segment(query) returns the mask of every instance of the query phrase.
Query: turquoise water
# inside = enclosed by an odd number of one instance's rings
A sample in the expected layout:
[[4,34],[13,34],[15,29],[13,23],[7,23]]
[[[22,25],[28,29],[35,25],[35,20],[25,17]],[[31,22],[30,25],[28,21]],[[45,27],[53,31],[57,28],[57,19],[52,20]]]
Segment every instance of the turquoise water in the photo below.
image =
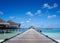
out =
[[[60,40],[60,28],[53,28],[49,29],[45,28],[36,28],[36,30],[42,30],[42,33],[49,36],[50,37],[57,40]],[[9,38],[19,33],[21,33],[27,30],[27,28],[19,28],[21,29],[10,30],[13,32],[9,33],[0,33],[0,40],[3,39]]]
[[47,35],[52,38],[56,40],[60,40],[60,33],[45,33],[43,34]]
[[[6,39],[16,35],[16,34],[21,33],[27,30],[26,28],[22,28],[18,29],[10,29],[6,31],[10,32],[12,33],[6,33],[4,32],[5,33],[0,33],[0,40]],[[1,30],[0,29],[0,31],[1,31]]]
[[43,28],[36,28],[36,30],[40,30],[39,29],[43,31],[41,32],[50,33],[60,33],[60,28],[49,28],[51,29]]
[[38,29],[42,30],[42,33],[56,40],[60,40],[60,28],[53,28],[49,29],[45,28],[39,28],[35,30],[39,30]]

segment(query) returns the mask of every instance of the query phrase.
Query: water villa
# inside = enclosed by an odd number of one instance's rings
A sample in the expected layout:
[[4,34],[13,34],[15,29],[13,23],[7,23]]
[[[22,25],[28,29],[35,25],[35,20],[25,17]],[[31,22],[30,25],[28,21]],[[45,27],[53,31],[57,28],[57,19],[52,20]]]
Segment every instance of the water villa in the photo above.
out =
[[16,23],[10,20],[8,21],[7,22],[2,19],[0,19],[0,29],[13,29],[21,27],[20,26],[20,24],[18,23]]
[[11,20],[7,21],[7,23],[9,23],[8,27],[14,29],[15,28],[19,28],[20,26],[20,24],[18,23],[16,23]]
[[38,32],[34,29],[31,27],[30,28],[30,29],[21,34],[17,34],[17,35],[5,40],[2,42],[0,43],[58,43],[58,42],[51,38],[43,34]]
[[5,29],[8,24],[9,26],[9,23],[8,23],[2,19],[0,19],[0,29]]

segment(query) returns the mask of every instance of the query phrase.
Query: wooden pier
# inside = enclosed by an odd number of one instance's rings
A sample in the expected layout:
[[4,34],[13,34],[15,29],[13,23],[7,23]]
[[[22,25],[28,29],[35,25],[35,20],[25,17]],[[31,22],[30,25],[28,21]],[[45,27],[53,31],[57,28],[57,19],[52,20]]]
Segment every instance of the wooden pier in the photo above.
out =
[[58,43],[58,42],[42,34],[31,28],[32,29],[30,29],[25,32],[14,37],[6,41],[1,42],[4,43]]

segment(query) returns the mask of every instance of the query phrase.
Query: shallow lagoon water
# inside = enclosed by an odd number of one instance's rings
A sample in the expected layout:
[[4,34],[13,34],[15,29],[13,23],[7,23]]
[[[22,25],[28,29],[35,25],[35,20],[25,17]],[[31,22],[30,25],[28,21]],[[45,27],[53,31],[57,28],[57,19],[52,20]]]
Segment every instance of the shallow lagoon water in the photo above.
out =
[[10,30],[10,29],[8,30],[12,32],[10,33],[0,33],[0,40],[6,39],[16,35],[16,34],[21,33],[27,30],[26,28],[22,28],[20,29],[14,29]]
[[[54,28],[50,29],[44,28],[36,28],[36,30],[40,30],[38,29],[42,30],[42,33],[56,40],[60,40],[60,28]],[[1,40],[12,37],[13,36],[19,33],[21,33],[27,30],[27,28],[19,28],[21,29],[16,29],[14,30],[10,33],[0,33],[0,40]]]
[[60,43],[60,28],[53,28],[48,30],[46,29],[43,30],[42,28],[43,34],[44,34],[57,41]]

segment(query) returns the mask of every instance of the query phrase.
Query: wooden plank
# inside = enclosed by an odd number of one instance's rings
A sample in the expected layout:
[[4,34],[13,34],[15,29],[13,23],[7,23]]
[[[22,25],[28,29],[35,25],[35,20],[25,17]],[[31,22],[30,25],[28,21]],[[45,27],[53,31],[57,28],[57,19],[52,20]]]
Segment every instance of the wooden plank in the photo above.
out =
[[58,43],[48,38],[40,33],[39,33],[33,29],[30,29],[25,32],[9,40],[4,42],[5,43]]

